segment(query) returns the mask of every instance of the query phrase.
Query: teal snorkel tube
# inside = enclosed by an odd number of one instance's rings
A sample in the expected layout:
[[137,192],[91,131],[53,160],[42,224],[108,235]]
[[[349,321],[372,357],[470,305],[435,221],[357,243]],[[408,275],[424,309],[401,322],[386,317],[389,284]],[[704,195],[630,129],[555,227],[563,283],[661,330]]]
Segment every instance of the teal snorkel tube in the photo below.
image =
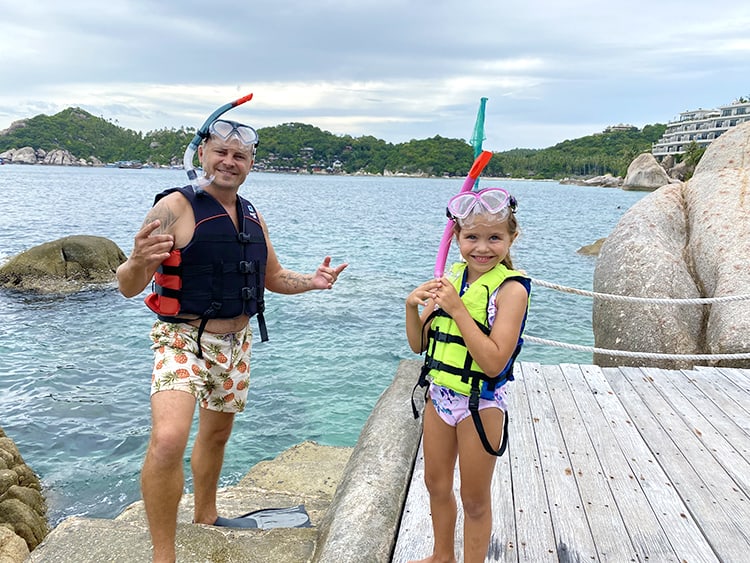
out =
[[198,130],[186,149],[183,159],[183,166],[186,172],[191,185],[195,191],[201,190],[210,184],[213,178],[204,177],[198,178],[195,169],[193,161],[195,153],[201,142],[209,136],[208,130],[210,125],[217,119],[227,111],[244,103],[252,99],[253,93],[247,95],[229,103],[223,105],[217,109],[212,113]]

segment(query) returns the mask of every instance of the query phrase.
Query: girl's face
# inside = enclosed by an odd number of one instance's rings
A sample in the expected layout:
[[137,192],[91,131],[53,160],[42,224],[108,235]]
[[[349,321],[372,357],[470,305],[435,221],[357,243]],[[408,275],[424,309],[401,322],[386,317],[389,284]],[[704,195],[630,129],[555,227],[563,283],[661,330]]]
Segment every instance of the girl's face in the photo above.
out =
[[467,263],[468,273],[467,281],[471,283],[483,274],[491,270],[507,256],[511,246],[518,233],[510,234],[507,220],[502,222],[478,222],[462,227],[457,236],[460,253]]

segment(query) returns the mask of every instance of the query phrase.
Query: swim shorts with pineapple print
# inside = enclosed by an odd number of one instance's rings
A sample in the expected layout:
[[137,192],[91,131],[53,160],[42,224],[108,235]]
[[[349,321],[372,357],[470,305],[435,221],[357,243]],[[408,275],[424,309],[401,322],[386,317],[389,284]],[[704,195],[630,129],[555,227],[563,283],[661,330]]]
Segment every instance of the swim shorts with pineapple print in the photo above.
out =
[[151,386],[151,394],[165,390],[180,390],[192,394],[202,408],[220,412],[235,413],[242,412],[246,405],[249,384],[252,332],[249,326],[237,333],[217,334],[203,331],[201,338],[203,358],[197,357],[198,349],[197,339],[198,328],[185,323],[170,323],[157,320],[153,326],[150,336],[153,343],[151,347],[154,351],[154,367]]

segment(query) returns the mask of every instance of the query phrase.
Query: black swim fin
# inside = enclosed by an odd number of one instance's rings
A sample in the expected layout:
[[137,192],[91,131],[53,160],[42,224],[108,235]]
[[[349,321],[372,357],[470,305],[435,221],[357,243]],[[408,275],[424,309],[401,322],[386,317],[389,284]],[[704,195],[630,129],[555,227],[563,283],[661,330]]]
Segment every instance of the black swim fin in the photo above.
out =
[[232,518],[228,518],[218,517],[214,524],[216,526],[234,528],[262,529],[281,528],[307,528],[312,526],[309,516],[305,509],[304,505],[299,505],[295,507],[281,508],[269,508],[253,511],[238,517]]

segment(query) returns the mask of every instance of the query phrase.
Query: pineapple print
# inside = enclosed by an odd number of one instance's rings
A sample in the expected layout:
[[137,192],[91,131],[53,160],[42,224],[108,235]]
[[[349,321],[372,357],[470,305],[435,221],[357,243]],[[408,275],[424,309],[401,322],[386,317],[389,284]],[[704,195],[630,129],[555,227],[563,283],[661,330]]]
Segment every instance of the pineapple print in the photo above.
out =
[[227,363],[228,359],[222,351],[222,347],[217,344],[208,344],[206,347],[213,358],[218,365],[223,365]]

